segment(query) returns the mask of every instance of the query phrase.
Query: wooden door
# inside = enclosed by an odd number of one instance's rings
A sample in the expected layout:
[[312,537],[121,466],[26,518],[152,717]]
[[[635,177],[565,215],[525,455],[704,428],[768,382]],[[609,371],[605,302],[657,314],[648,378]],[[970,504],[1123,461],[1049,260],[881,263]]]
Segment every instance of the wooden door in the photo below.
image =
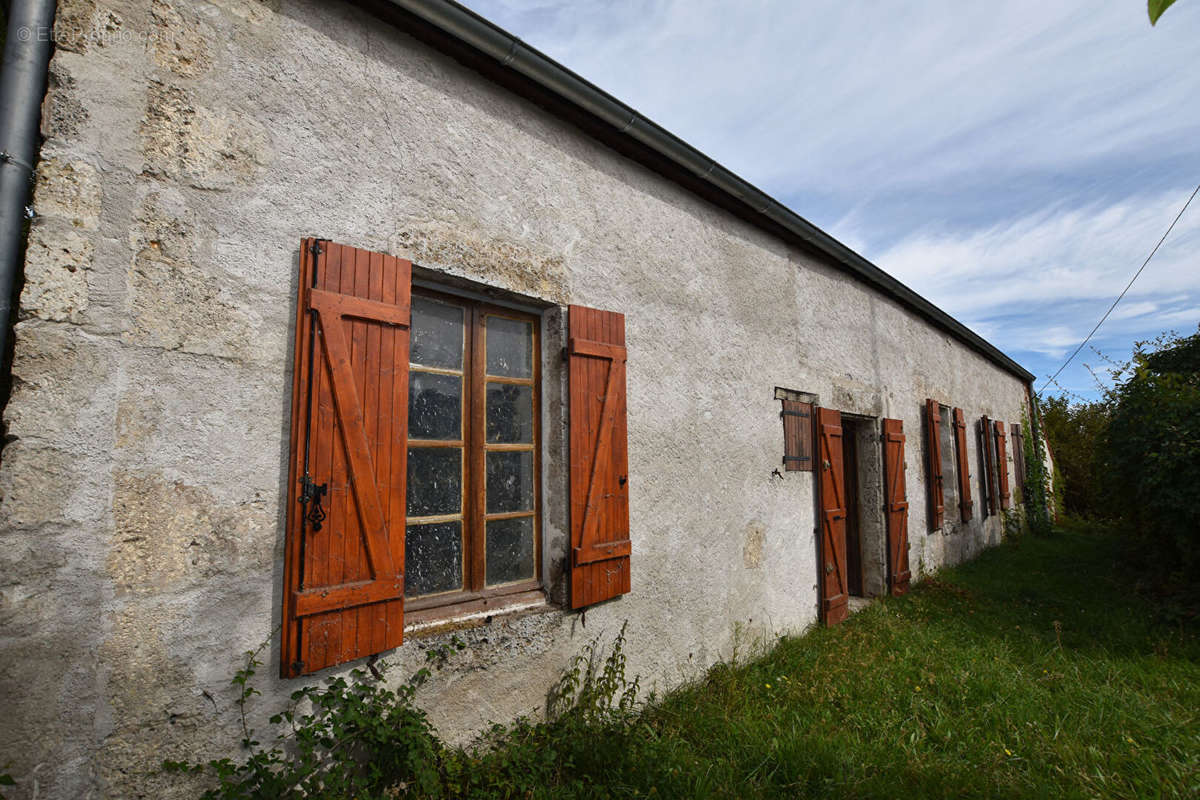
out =
[[819,407],[817,414],[818,457],[820,466],[819,495],[820,527],[818,562],[821,594],[821,616],[826,625],[834,625],[845,619],[848,612],[846,553],[846,497],[844,479],[843,434],[840,412]]
[[905,438],[901,419],[883,419],[884,473],[887,503],[886,510],[889,565],[889,580],[891,595],[902,595],[908,591],[910,580],[908,549],[908,503],[906,493],[905,464]]

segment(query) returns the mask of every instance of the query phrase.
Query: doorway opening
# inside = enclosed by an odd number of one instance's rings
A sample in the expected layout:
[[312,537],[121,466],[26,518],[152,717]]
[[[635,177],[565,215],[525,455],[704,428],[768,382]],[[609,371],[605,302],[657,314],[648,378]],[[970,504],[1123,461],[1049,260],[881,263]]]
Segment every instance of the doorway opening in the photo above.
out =
[[850,609],[856,610],[873,598],[887,593],[887,545],[884,509],[885,499],[879,421],[871,417],[842,414],[843,438],[843,461],[846,513],[846,575]]

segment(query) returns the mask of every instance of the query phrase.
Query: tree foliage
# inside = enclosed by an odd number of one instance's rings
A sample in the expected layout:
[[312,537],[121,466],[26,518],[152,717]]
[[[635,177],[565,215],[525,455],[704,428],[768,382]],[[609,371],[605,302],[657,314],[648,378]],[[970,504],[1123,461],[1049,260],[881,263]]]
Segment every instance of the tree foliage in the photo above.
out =
[[1042,421],[1061,480],[1063,506],[1062,511],[1077,516],[1095,519],[1112,517],[1112,509],[1106,498],[1103,440],[1107,430],[1111,409],[1107,400],[1091,402],[1071,402],[1065,397],[1049,397],[1041,401]]
[[1106,461],[1104,470],[1109,497],[1138,546],[1138,550],[1165,589],[1185,590],[1194,600],[1200,592],[1200,456],[1200,331],[1187,337],[1163,336],[1151,343],[1139,343],[1122,381],[1109,393],[1111,416],[1102,444]]

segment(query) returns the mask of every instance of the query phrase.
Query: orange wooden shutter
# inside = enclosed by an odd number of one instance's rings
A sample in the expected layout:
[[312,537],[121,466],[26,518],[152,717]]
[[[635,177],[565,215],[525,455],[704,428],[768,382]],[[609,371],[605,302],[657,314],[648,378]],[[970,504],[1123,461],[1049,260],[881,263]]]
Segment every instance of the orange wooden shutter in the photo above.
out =
[[995,421],[996,459],[998,474],[1000,502],[1002,508],[1006,509],[1010,507],[1011,494],[1009,488],[1007,461],[1007,440],[1005,425],[1002,421]]
[[846,560],[846,505],[843,454],[843,430],[839,411],[825,408],[816,408],[818,455],[820,466],[820,562],[821,613],[826,625],[834,625],[845,619],[848,613],[847,569]]
[[905,438],[901,419],[883,419],[884,477],[887,489],[886,512],[889,565],[890,590],[892,595],[903,595],[909,590],[910,574],[908,552],[908,505],[906,493],[905,466]]
[[581,608],[631,591],[630,567],[631,542],[629,529],[626,396],[626,359],[624,315],[577,306],[568,307],[571,530],[572,554],[571,585],[571,608]]
[[994,516],[998,510],[993,443],[993,427],[988,416],[984,415],[980,420],[980,433],[981,455],[984,470],[983,481],[985,488],[987,511]]
[[928,459],[928,489],[931,514],[930,519],[930,529],[936,529],[942,527],[944,520],[944,478],[941,467],[939,428],[940,420],[940,411],[938,402],[932,399],[926,399],[926,418],[928,445],[927,451]]
[[955,431],[956,457],[961,518],[964,523],[972,518],[973,508],[973,501],[971,497],[970,483],[969,460],[967,449],[966,427],[964,414],[961,408],[953,408],[953,423]]
[[294,677],[396,647],[402,643],[407,418],[411,264],[398,258],[307,238],[302,243],[296,333],[281,662],[283,677]]

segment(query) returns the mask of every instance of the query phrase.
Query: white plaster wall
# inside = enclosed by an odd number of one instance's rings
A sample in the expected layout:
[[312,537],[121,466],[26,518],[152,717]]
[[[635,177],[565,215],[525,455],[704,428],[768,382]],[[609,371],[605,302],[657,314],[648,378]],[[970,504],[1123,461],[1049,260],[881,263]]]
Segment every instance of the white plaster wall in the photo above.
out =
[[[913,575],[972,555],[999,538],[999,519],[926,536],[920,419],[926,397],[1005,421],[1017,421],[1026,392],[1020,381],[852,278],[706,203],[344,2],[64,0],[59,19],[90,35],[63,39],[53,61],[34,234],[16,339],[15,392],[5,415],[12,441],[0,466],[1,689],[11,704],[0,725],[0,751],[11,757],[21,796],[62,797],[175,797],[194,790],[155,771],[162,758],[230,753],[240,735],[228,682],[242,652],[273,636],[279,615],[293,311],[298,240],[308,234],[408,257],[423,266],[559,306],[569,302],[626,313],[633,592],[580,615],[556,610],[460,631],[471,647],[431,685],[423,701],[448,737],[461,739],[487,722],[538,709],[558,672],[583,643],[628,621],[629,668],[649,687],[667,688],[762,638],[801,631],[817,619],[812,474],[771,475],[783,454],[776,386],[816,393],[824,406],[905,423]],[[545,502],[548,581],[565,558],[565,471],[561,434],[561,370],[547,345]],[[278,645],[271,641],[257,724],[297,686],[277,679]],[[392,656],[403,672],[421,662],[427,640],[413,639]],[[562,336],[557,307],[544,318],[546,336]]]

